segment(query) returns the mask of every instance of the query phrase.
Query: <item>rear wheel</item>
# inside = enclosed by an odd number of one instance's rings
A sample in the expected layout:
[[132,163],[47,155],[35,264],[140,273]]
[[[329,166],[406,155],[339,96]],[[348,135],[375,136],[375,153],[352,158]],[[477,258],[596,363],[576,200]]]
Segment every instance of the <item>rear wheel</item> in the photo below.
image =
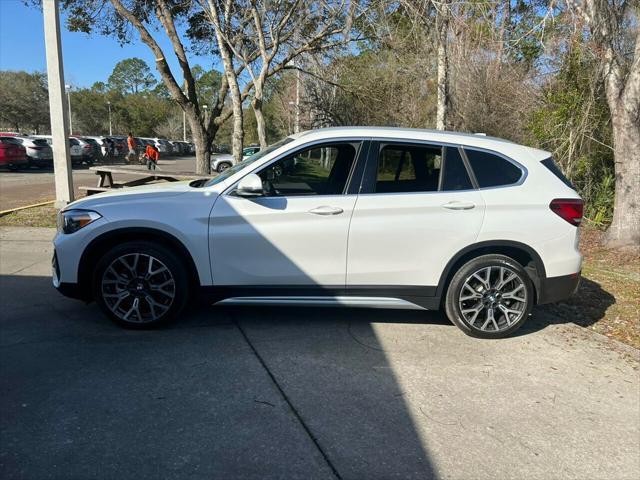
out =
[[495,254],[482,256],[465,263],[453,277],[448,289],[445,302],[445,310],[450,320],[468,335],[481,338],[499,338],[507,336],[522,326],[530,313],[534,302],[534,292],[530,278],[522,266],[510,257]]
[[99,262],[94,277],[94,295],[101,308],[112,320],[121,325],[133,328],[147,328],[163,324],[176,318],[186,305],[188,294],[188,276],[182,262],[171,252],[159,244],[143,242],[129,242],[115,247],[106,253]]
[[218,173],[221,173],[227,169],[231,167],[231,164],[227,162],[223,162],[218,165],[217,170]]

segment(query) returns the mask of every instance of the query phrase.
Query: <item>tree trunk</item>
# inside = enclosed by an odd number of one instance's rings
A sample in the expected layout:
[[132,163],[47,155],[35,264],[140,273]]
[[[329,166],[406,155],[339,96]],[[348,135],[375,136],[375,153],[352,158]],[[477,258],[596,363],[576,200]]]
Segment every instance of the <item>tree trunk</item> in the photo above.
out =
[[438,38],[437,47],[437,99],[436,122],[436,129],[441,130],[446,130],[448,123],[448,111],[450,102],[449,97],[449,62],[447,45],[448,40],[449,14],[450,16],[448,2],[444,2],[437,14],[437,32]]
[[208,138],[204,128],[198,128],[194,129],[192,125],[192,133],[196,151],[196,173],[203,175],[207,175],[211,173],[210,158],[210,148],[212,141]]
[[243,124],[242,96],[240,90],[229,47],[225,44],[222,35],[217,32],[218,38],[218,42],[225,72],[231,95],[233,114],[232,152],[236,162],[240,162],[242,158],[243,141],[244,137]]
[[266,130],[266,125],[264,117],[263,108],[263,101],[261,95],[259,98],[257,92],[252,102],[252,107],[255,115],[256,123],[256,128],[259,140],[260,147],[264,149],[267,147]]
[[215,136],[215,132],[208,132],[205,126],[207,119],[205,117],[202,123],[193,105],[189,105],[190,108],[184,109],[191,131],[192,136],[196,151],[196,173],[202,175],[207,175],[211,173],[210,156],[210,148]]
[[[640,248],[640,124],[633,118],[631,104],[625,104],[624,97],[619,102],[618,107],[612,111],[612,122],[614,142],[615,174],[615,196],[613,221],[606,233],[606,247],[611,248]],[[636,101],[636,105],[640,104],[640,101]]]

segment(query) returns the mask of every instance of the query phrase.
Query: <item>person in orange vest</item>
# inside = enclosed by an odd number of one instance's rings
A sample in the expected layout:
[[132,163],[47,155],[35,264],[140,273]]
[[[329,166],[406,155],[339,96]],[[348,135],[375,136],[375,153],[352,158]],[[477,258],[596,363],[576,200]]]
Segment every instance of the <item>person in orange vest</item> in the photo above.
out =
[[136,146],[137,148],[136,142],[131,132],[128,134],[127,143],[129,151],[127,157],[127,163],[131,163],[137,160],[137,151]]
[[147,166],[148,170],[156,170],[159,157],[159,152],[155,146],[148,144],[146,147],[145,153],[144,155],[147,161]]

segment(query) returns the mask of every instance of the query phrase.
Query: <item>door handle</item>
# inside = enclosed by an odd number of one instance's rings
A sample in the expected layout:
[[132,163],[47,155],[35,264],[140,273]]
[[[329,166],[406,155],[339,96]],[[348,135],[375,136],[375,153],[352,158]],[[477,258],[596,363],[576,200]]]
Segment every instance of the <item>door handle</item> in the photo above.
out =
[[343,213],[344,210],[342,208],[329,206],[320,206],[309,210],[309,214],[310,213],[317,215],[321,215],[325,216],[330,215],[335,215]]
[[468,202],[467,202],[452,201],[442,205],[442,207],[452,210],[467,210],[475,208],[475,204]]

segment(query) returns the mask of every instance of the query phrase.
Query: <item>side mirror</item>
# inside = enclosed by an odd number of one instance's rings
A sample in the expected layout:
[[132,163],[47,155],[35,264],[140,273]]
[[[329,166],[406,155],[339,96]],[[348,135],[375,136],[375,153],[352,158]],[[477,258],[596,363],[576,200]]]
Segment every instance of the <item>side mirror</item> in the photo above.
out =
[[244,197],[253,197],[262,196],[264,192],[261,179],[256,173],[251,173],[242,178],[238,184],[235,193],[237,196]]

